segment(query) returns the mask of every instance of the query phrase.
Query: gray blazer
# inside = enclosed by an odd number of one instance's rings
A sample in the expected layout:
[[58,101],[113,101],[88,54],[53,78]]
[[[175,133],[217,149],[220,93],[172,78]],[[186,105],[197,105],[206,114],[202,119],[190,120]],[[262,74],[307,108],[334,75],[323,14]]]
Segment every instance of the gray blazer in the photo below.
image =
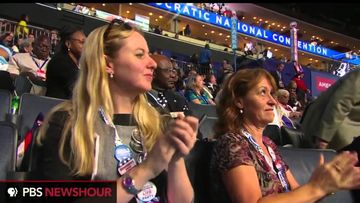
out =
[[336,150],[340,149],[352,142],[353,138],[360,135],[360,69],[357,69],[350,72],[341,78],[315,100],[310,105],[304,115],[301,124],[307,139],[312,140],[315,136],[329,142],[329,146],[328,147]]

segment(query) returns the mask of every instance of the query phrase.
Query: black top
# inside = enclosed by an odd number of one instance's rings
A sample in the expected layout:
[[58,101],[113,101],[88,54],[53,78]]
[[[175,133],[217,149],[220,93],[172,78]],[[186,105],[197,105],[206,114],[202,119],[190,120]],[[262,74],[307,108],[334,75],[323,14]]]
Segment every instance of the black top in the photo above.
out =
[[[87,180],[91,179],[91,174],[83,177],[75,176],[71,174],[70,168],[61,161],[59,155],[59,145],[61,137],[65,122],[69,115],[67,112],[62,111],[60,112],[56,112],[49,121],[49,126],[46,132],[45,138],[42,142],[42,145],[35,144],[34,146],[32,158],[32,169],[34,177],[31,176],[30,179],[51,180]],[[70,155],[71,148],[70,147],[70,141],[71,140],[67,139],[64,151]]]
[[212,84],[208,82],[205,83],[205,84],[208,89],[210,90],[213,97],[214,98],[215,98],[219,90],[219,86],[216,84]]
[[[188,104],[186,100],[183,96],[178,93],[171,90],[157,89],[153,89],[147,93],[147,98],[151,105],[153,106],[159,110],[160,109],[164,110],[166,112],[184,112],[185,116],[192,115],[192,113],[190,109],[189,110]],[[162,113],[164,112],[159,112]]]
[[46,81],[47,89],[46,96],[64,99],[70,99],[72,95],[73,87],[77,79],[79,70],[77,66],[70,57],[66,52],[66,54],[59,52],[50,60],[47,66],[46,77]]
[[130,114],[114,114],[113,119],[114,126],[115,125],[128,126],[132,126],[137,125],[137,123],[134,117]]
[[[32,157],[32,172],[27,177],[27,179],[36,180],[91,180],[91,174],[84,176],[76,176],[72,174],[70,168],[61,161],[59,155],[59,144],[62,132],[65,123],[69,115],[68,112],[60,111],[55,113],[49,121],[49,126],[44,139],[41,146],[35,144],[34,147]],[[152,182],[156,185],[157,189],[157,193],[155,197],[159,198],[161,203],[166,203],[167,201],[166,197],[167,179],[167,173],[168,172],[164,171],[154,179],[150,180]],[[130,115],[126,114],[118,114],[114,116],[114,125],[128,126],[136,124],[135,120]],[[67,152],[66,157],[70,156],[70,140],[67,138],[64,151]],[[134,197],[130,203],[136,203],[136,199]],[[106,125],[105,123],[102,125]]]

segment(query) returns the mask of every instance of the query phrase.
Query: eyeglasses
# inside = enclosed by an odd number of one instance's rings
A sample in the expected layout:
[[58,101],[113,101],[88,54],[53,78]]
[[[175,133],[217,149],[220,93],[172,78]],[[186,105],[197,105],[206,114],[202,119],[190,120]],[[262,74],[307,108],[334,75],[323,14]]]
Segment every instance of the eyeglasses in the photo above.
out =
[[162,71],[164,71],[164,72],[169,74],[170,73],[175,73],[173,74],[177,73],[177,70],[174,68],[158,68]]
[[104,33],[104,40],[107,39],[109,34],[111,30],[115,25],[115,24],[121,27],[122,25],[125,30],[131,30],[133,29],[133,25],[129,23],[124,21],[121,19],[116,19],[116,18],[112,20],[108,26]]

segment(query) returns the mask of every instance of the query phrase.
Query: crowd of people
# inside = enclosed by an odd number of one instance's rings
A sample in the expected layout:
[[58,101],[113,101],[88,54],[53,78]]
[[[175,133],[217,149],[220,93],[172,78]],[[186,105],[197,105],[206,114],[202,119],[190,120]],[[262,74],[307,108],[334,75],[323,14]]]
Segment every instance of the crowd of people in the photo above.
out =
[[[210,105],[217,109],[218,119],[215,128],[214,167],[216,171],[218,184],[225,186],[230,202],[314,202],[338,190],[360,188],[360,169],[355,166],[358,162],[358,155],[354,152],[343,152],[327,163],[320,156],[319,164],[308,183],[300,186],[272,140],[263,135],[267,124],[274,123],[280,127],[284,126],[305,131],[316,147],[340,149],[350,144],[353,138],[360,134],[358,128],[359,94],[354,95],[349,85],[356,85],[360,82],[359,70],[350,73],[341,79],[309,105],[307,99],[310,92],[303,81],[304,73],[295,61],[294,68],[298,71],[289,84],[285,84],[283,77],[284,64],[279,63],[271,74],[263,68],[242,67],[236,72],[227,59],[223,60],[219,78],[213,74],[210,46],[206,44],[199,54],[191,56],[192,64],[185,70],[178,68],[172,59],[160,53],[151,53],[142,32],[132,25],[116,19],[109,24],[94,29],[87,37],[81,28],[65,27],[59,31],[56,51],[51,56],[52,42],[50,36],[39,35],[32,43],[28,37],[19,45],[24,52],[14,54],[11,47],[12,35],[6,34],[2,35],[0,44],[9,50],[4,60],[9,61],[7,70],[15,80],[21,76],[29,80],[32,86],[30,93],[65,99],[66,101],[52,109],[41,126],[34,148],[35,153],[32,179],[51,180],[57,179],[64,180],[115,180],[117,184],[117,202],[192,202],[195,195],[188,176],[184,159],[195,145],[199,121],[192,114],[189,104]],[[154,193],[152,200],[143,199],[143,193]]]

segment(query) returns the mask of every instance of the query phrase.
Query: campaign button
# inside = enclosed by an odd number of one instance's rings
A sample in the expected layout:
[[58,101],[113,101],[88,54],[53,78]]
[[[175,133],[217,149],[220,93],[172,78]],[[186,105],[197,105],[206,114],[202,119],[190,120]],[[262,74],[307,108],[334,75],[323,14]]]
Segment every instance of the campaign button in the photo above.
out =
[[155,184],[149,181],[143,186],[142,191],[137,194],[137,198],[142,201],[145,202],[147,202],[155,198],[157,192],[157,188],[156,188]]

